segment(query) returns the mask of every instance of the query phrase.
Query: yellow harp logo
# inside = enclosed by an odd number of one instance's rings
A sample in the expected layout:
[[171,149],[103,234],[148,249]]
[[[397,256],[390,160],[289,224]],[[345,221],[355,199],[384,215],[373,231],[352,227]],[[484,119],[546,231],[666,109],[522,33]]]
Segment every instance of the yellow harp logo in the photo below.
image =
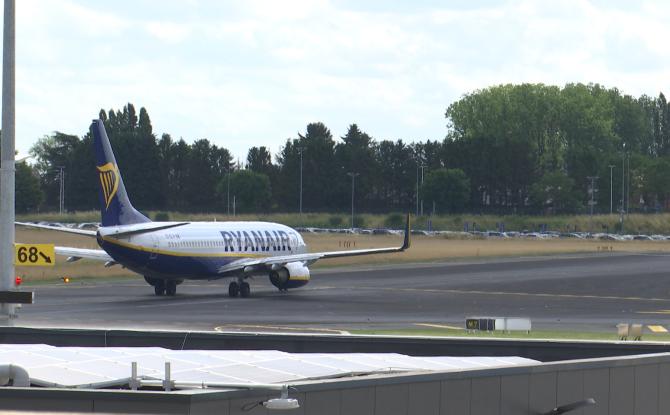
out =
[[99,175],[101,186],[106,204],[106,209],[108,209],[110,204],[118,189],[120,178],[118,167],[110,162],[102,166],[98,166]]

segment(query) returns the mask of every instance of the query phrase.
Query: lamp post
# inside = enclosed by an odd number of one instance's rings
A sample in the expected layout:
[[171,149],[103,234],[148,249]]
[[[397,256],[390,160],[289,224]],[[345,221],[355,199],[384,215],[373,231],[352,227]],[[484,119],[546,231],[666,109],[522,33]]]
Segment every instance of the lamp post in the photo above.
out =
[[590,206],[589,229],[589,233],[592,233],[592,221],[595,202],[595,192],[596,194],[597,190],[595,187],[595,181],[600,177],[596,176],[588,176],[587,178],[590,182],[589,192],[590,194],[590,198],[589,202],[588,202]]
[[54,171],[58,171],[57,177],[59,180],[59,215],[63,215],[64,211],[64,173],[65,167],[63,166],[56,166],[54,170]]
[[631,156],[629,154],[627,157],[627,181],[626,188],[627,192],[626,203],[626,215],[630,214],[629,213],[630,207],[630,160]]
[[416,185],[416,217],[420,216],[419,215],[419,165],[417,161]]
[[[425,164],[421,164],[420,169],[421,167],[421,185],[423,185],[424,177],[424,169],[426,166]],[[422,217],[423,215],[423,210],[424,212],[423,205],[423,195],[421,195],[420,209],[420,213]]]
[[[417,162],[416,185],[416,216],[418,217],[420,212],[423,216],[423,211],[422,200],[421,203],[421,211],[420,208],[420,191],[419,193],[420,180],[421,178],[421,185],[423,182],[423,169],[427,166],[422,163],[417,154]],[[421,169],[421,176],[419,176],[419,169]]]
[[351,228],[354,229],[354,197],[355,181],[355,177],[359,175],[359,173],[351,172],[346,173],[351,177],[352,181],[351,205]]
[[624,232],[624,224],[625,202],[625,155],[626,157],[625,148],[625,142],[623,143],[622,158],[622,188],[621,199],[620,220],[620,224],[621,234],[625,233]]
[[[0,291],[6,292],[15,289],[14,276],[14,253],[15,231],[14,227],[15,215],[15,86],[15,0],[4,0],[3,38],[2,103],[2,140],[0,152],[0,189],[2,193],[0,199]],[[11,318],[16,316],[15,305],[10,302],[0,303],[0,324],[11,325]]]
[[302,215],[303,193],[303,157],[304,147],[298,147],[298,149],[300,156],[300,171],[299,204],[299,211],[301,217]]
[[229,166],[227,173],[227,214],[230,218],[230,183],[231,167]]
[[613,212],[613,195],[612,197],[613,191],[613,183],[612,179],[613,175],[612,176],[613,169],[615,166],[611,164],[608,166],[610,169],[610,214],[614,213]]

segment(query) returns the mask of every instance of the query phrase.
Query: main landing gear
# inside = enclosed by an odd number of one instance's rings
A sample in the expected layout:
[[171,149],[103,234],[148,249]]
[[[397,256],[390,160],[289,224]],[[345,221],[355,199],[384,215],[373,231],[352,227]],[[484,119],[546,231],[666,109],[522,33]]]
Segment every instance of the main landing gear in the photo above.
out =
[[250,286],[247,282],[243,280],[233,281],[229,284],[229,290],[228,288],[229,296],[232,298],[238,297],[238,295],[243,298],[249,297],[251,293]]
[[155,278],[145,277],[145,279],[148,283],[154,287],[155,295],[160,296],[164,295],[171,296],[176,296],[177,286],[182,281],[174,280],[170,280]]

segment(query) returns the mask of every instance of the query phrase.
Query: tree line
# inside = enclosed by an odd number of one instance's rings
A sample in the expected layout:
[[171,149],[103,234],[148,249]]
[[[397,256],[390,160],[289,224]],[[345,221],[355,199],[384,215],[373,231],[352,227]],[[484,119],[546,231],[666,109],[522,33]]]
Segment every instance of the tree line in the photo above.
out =
[[[423,214],[460,212],[536,214],[588,212],[592,199],[595,213],[610,213],[610,196],[613,210],[664,211],[670,190],[670,107],[662,92],[656,99],[645,95],[637,98],[594,84],[568,84],[563,87],[533,84],[495,86],[468,93],[445,109],[445,139],[407,142],[402,139],[376,140],[353,123],[342,137],[335,137],[322,122],[311,123],[296,137],[287,138],[279,153],[273,155],[266,147],[250,147],[245,163],[234,163],[229,151],[204,138],[189,143],[166,134],[155,135],[147,109],[128,104],[121,110],[100,111],[129,194],[137,208],[147,210],[174,210],[188,212],[235,212],[244,213],[288,212],[349,211],[353,186],[357,212],[416,211]],[[60,166],[65,172],[65,206],[69,211],[98,209],[98,186],[90,133],[81,137],[55,132],[39,140],[31,150],[36,164],[17,167],[17,212],[58,210]]]

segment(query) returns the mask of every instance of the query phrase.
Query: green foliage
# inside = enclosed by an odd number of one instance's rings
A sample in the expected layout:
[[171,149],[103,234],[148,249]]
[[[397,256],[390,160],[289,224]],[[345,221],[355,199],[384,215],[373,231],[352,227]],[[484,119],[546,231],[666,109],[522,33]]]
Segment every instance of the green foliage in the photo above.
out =
[[446,212],[450,213],[463,211],[467,204],[469,196],[470,187],[470,183],[464,172],[459,169],[439,169],[428,173],[421,188],[421,194],[423,199],[430,206],[434,204],[436,212],[442,213]]
[[[350,208],[352,185],[348,172],[356,173],[354,197],[356,212],[388,212],[413,210],[423,200],[424,212],[431,212],[433,201],[438,212],[462,212],[522,214],[578,212],[588,198],[588,176],[598,176],[595,212],[609,212],[610,195],[614,209],[622,201],[633,210],[650,211],[663,210],[668,204],[668,158],[670,154],[670,107],[664,95],[635,98],[596,84],[568,84],[562,87],[539,84],[497,85],[471,92],[449,106],[446,111],[446,140],[436,141],[375,140],[358,125],[351,123],[344,136],[337,139],[322,122],[312,122],[296,137],[290,137],[274,160],[266,147],[252,147],[247,154],[246,170],[266,177],[268,182],[247,177],[259,192],[240,187],[234,190],[240,211],[299,211],[302,169],[302,212],[346,212]],[[243,166],[233,166],[230,153],[209,139],[173,140],[169,133],[156,138],[147,110],[128,104],[120,110],[100,111],[122,172],[129,195],[138,209],[176,210],[185,212],[227,211],[228,180]],[[66,208],[80,210],[98,208],[98,186],[89,133],[81,138],[57,132],[38,141],[32,150],[44,198],[40,210],[58,208],[58,166],[65,167]],[[328,227],[328,216],[319,219]],[[622,161],[627,172],[622,178]],[[627,185],[622,196],[622,181]]]
[[43,193],[40,188],[39,178],[32,168],[24,162],[16,163],[15,186],[16,191],[15,196],[15,208],[17,213],[22,213],[33,212],[37,210],[43,198]]
[[643,176],[642,192],[646,196],[645,200],[647,205],[653,208],[658,205],[663,206],[667,203],[668,195],[670,195],[670,157],[664,157],[648,161],[642,168],[641,173]]
[[[250,170],[240,170],[231,174],[230,181],[230,187],[231,199],[235,196],[237,212],[250,213],[265,212],[269,210],[269,206],[271,194],[271,190],[269,178],[265,174],[254,172]],[[225,179],[219,183],[219,194],[222,201],[227,195],[227,180]]]
[[574,190],[574,181],[562,172],[549,172],[541,177],[539,181],[532,185],[530,195],[531,203],[541,211],[548,209],[553,213],[574,213],[580,206],[579,200]]
[[384,226],[387,228],[395,229],[399,229],[403,227],[404,225],[405,219],[403,215],[399,213],[391,213],[385,218],[384,222]]
[[366,217],[362,215],[354,215],[354,228],[364,228],[367,226],[368,222],[366,221]]
[[154,220],[156,221],[163,222],[170,221],[170,217],[169,213],[165,212],[156,212],[154,216]]
[[336,215],[332,215],[328,218],[328,222],[330,226],[331,227],[336,228],[341,226],[343,222],[343,220],[342,216]]

